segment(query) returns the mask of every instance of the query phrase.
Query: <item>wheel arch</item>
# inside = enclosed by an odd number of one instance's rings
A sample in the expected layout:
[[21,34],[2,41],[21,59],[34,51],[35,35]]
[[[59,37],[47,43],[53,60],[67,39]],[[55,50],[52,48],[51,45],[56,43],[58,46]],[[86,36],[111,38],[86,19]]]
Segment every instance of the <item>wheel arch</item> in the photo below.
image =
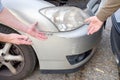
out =
[[[38,63],[38,66],[40,66],[40,63],[36,52],[32,45],[27,46],[30,47],[33,51],[35,55],[36,63],[35,69]],[[8,26],[1,23],[0,24],[0,29],[2,25],[3,26],[8,28],[13,31],[15,32],[13,33],[21,34],[21,33],[15,30],[15,29]],[[6,33],[6,34],[10,34],[8,33],[10,32]]]

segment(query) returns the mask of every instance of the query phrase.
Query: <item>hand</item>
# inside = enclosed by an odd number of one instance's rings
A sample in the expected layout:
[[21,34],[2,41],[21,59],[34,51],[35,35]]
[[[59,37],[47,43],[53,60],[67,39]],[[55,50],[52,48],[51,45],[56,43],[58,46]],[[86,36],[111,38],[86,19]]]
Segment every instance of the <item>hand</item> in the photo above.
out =
[[36,27],[38,23],[37,22],[33,24],[32,24],[28,30],[27,29],[27,33],[36,38],[40,40],[43,39],[43,40],[47,39],[47,36],[44,34],[46,33],[40,32],[34,28]]
[[103,22],[99,20],[96,16],[92,16],[94,17],[91,17],[85,20],[85,22],[86,22],[90,23],[88,27],[88,33],[87,34],[89,35],[94,33],[98,31],[102,26]]
[[14,44],[18,44],[19,45],[20,44],[31,45],[32,43],[31,39],[30,41],[29,38],[27,36],[23,35],[16,34],[14,33],[10,33],[12,34],[7,34],[8,37],[6,37],[6,42],[13,43]]

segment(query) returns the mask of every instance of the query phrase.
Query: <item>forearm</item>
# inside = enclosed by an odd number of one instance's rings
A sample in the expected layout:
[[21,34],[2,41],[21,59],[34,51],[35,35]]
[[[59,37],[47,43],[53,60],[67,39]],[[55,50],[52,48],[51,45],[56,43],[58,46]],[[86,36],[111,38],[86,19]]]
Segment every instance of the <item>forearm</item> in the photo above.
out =
[[27,32],[28,27],[24,24],[21,22],[14,16],[5,8],[4,8],[2,12],[0,14],[0,22],[1,22],[6,25],[10,27],[12,27],[21,31],[26,32]]
[[7,38],[9,37],[8,34],[0,33],[0,41],[3,42],[7,42],[9,40]]
[[104,6],[102,7],[101,8],[99,11],[96,15],[98,18],[99,19],[103,22],[110,16],[118,9],[120,8],[120,0],[107,0]]

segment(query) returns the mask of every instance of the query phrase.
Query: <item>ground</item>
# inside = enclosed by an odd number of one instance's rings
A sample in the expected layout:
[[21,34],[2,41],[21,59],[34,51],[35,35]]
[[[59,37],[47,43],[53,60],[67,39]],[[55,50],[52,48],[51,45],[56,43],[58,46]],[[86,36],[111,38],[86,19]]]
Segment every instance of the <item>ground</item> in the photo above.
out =
[[110,18],[107,23],[106,29],[104,31],[103,29],[103,34],[102,38],[103,37],[99,45],[98,46],[97,51],[96,51],[94,56],[92,58],[87,64],[78,71],[74,73],[68,74],[44,74],[40,73],[40,72],[37,67],[37,69],[36,69],[34,73],[27,78],[23,80],[119,80],[118,71],[116,62],[114,58],[114,56],[111,50],[110,39],[110,33],[111,25]]

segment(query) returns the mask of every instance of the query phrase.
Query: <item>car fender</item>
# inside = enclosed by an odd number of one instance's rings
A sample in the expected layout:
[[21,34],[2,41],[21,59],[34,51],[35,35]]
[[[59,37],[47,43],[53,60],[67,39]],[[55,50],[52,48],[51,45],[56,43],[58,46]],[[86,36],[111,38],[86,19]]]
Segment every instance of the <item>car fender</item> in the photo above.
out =
[[42,31],[49,31],[56,32],[58,31],[53,23],[50,22],[46,17],[39,13],[39,10],[44,8],[47,7],[51,7],[56,6],[52,4],[42,0],[2,0],[2,2],[3,6],[7,7],[13,15],[14,15],[21,21],[28,25],[33,23],[38,22],[38,29]]

